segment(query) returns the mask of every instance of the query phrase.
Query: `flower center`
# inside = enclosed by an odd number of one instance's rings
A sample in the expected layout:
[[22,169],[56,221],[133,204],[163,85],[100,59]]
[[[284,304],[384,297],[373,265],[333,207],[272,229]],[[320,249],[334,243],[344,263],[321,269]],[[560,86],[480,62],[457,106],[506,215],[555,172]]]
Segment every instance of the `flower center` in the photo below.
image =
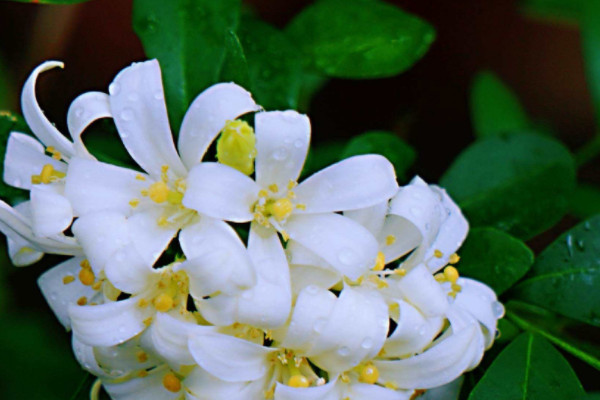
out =
[[265,227],[269,227],[274,226],[283,236],[287,241],[287,235],[280,225],[280,223],[285,222],[295,209],[305,209],[305,205],[294,203],[295,193],[291,190],[298,184],[294,181],[290,180],[286,190],[280,190],[277,184],[270,184],[267,189],[261,189],[258,194],[259,200],[255,203],[253,208],[254,220]]
[[39,175],[33,175],[31,178],[31,184],[48,184],[59,180],[65,177],[66,175],[64,172],[58,171],[54,169],[53,165],[49,164],[43,165],[43,167]]
[[219,162],[232,167],[247,175],[251,175],[254,171],[254,160],[257,154],[255,133],[253,129],[247,122],[240,120],[234,120],[232,121],[227,121],[217,142],[216,149],[217,151],[216,156]]
[[172,264],[161,269],[165,270],[161,274],[157,282],[154,290],[146,296],[141,298],[138,302],[138,307],[144,308],[152,304],[157,312],[167,312],[175,308],[179,308],[180,313],[185,313],[187,305],[187,301],[189,290],[189,280],[187,274],[183,271],[174,272],[172,267],[176,264]]

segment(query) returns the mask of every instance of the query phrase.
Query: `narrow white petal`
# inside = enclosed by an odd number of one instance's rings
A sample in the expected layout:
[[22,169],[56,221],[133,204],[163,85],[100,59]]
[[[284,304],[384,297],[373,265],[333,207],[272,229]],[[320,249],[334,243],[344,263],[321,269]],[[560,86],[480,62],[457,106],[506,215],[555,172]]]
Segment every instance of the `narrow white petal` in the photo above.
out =
[[183,203],[186,207],[215,218],[236,222],[247,222],[252,220],[253,216],[251,208],[258,198],[258,193],[260,189],[253,180],[235,169],[219,163],[201,163],[191,170],[188,177],[186,194],[183,199]]
[[385,222],[378,236],[381,251],[384,253],[386,263],[393,262],[417,247],[421,243],[422,237],[420,232],[411,222],[404,218],[389,213],[385,218]]
[[31,136],[16,132],[12,132],[9,137],[5,154],[3,178],[6,183],[12,186],[27,190],[32,189],[32,176],[40,174],[44,165],[51,164],[56,171],[66,172],[66,164],[62,162],[45,155],[43,145]]
[[72,348],[76,359],[82,367],[82,368],[98,377],[103,378],[118,378],[119,375],[112,376],[107,373],[98,363],[95,356],[94,347],[85,344],[79,340],[76,336],[72,335]]
[[196,368],[185,378],[185,384],[189,391],[193,393],[194,399],[201,400],[245,400],[258,399],[262,398],[263,394],[262,388],[256,386],[248,382],[229,382],[221,380],[205,371],[200,368]]
[[290,180],[297,181],[307,156],[311,129],[308,117],[295,111],[275,111],[256,113],[255,118],[256,140],[257,154],[255,163],[256,167],[256,181],[260,186],[265,187],[275,184],[283,188],[287,186]]
[[435,279],[427,268],[422,263],[408,272],[405,276],[398,280],[398,287],[405,300],[414,306],[427,317],[440,316],[447,310],[448,306],[447,296],[442,287]]
[[307,388],[296,388],[278,383],[276,386],[274,400],[339,400],[341,397],[340,388],[337,381],[333,380],[322,386],[315,386]]
[[172,400],[179,399],[182,394],[181,392],[174,393],[165,389],[162,382],[165,375],[169,370],[165,368],[160,368],[157,370],[153,371],[148,375],[142,378],[134,378],[118,383],[104,383],[103,385],[113,400]]
[[152,287],[159,279],[159,274],[156,270],[152,268],[152,264],[146,263],[137,251],[134,246],[125,246],[119,249],[108,258],[104,268],[106,276],[114,287],[126,293],[132,294],[136,294]]
[[232,294],[249,287],[255,283],[255,275],[252,263],[245,246],[235,231],[225,222],[202,216],[198,222],[183,228],[179,236],[179,241],[187,260],[179,268],[186,271],[190,279],[190,292],[196,299],[219,291],[226,294]]
[[227,120],[234,120],[245,113],[256,111],[260,108],[253,100],[250,93],[241,87],[233,83],[221,83],[212,86],[201,93],[192,103],[183,120],[178,143],[178,148],[184,163],[188,169],[200,162],[209,146],[224,127]]
[[36,81],[39,74],[45,71],[58,67],[63,68],[64,63],[56,61],[47,61],[34,69],[24,85],[21,97],[21,105],[24,117],[28,125],[36,136],[40,139],[44,145],[53,147],[67,157],[74,155],[74,145],[66,139],[46,117],[40,107],[36,99],[35,90]]
[[378,155],[364,155],[349,158],[339,162],[311,176],[301,183],[296,189],[297,202],[306,205],[305,213],[315,213],[352,210],[369,207],[388,200],[394,196],[398,190],[394,169],[391,163],[383,157]]
[[284,227],[291,239],[295,240],[324,259],[335,269],[351,279],[356,279],[373,266],[379,246],[375,238],[367,229],[350,219],[334,213],[323,214],[291,215]]
[[[17,235],[13,235],[11,236],[7,236],[7,250],[12,263],[18,267],[28,266],[37,262],[43,257],[44,253],[40,251],[33,249],[28,241]],[[15,210],[25,218],[29,219],[31,218],[30,203],[28,200],[15,206]]]
[[316,266],[320,266],[324,268],[332,268],[324,259],[313,252],[298,242],[291,239],[287,241],[286,252],[290,264],[307,265]]
[[385,201],[366,208],[345,211],[343,215],[357,222],[366,228],[376,237],[378,237],[384,225],[385,219],[388,209],[388,201]]
[[110,108],[109,96],[101,92],[88,92],[78,96],[71,104],[67,116],[67,125],[74,144],[75,152],[79,157],[92,158],[85,146],[81,138],[83,131],[94,122],[99,119],[113,117]]
[[62,189],[54,185],[35,185],[31,190],[30,196],[31,198],[31,207],[33,230],[35,235],[41,237],[46,237],[62,233],[70,226],[73,219],[73,210],[69,201],[64,195]]
[[[89,286],[83,285],[77,277],[81,268],[80,264],[83,258],[77,257],[68,260],[54,267],[47,271],[38,278],[38,284],[48,304],[61,323],[65,328],[70,329],[70,319],[68,313],[68,307],[76,304],[77,300],[83,297],[90,299],[97,293]],[[71,281],[63,281],[65,277],[75,279]]]
[[162,166],[167,165],[177,176],[185,176],[186,170],[175,149],[166,109],[160,68],[157,59],[135,64],[122,70],[116,77],[109,88],[110,96],[110,106],[120,136],[131,157],[146,171],[156,179],[160,179]]
[[[414,392],[413,390],[392,390],[376,385],[360,383],[351,384],[349,390],[344,394],[349,396],[353,400],[371,400],[375,399],[380,400],[410,400]],[[441,400],[449,400],[447,399],[438,399]]]
[[109,211],[118,212],[124,215],[128,215],[133,211],[129,201],[141,198],[141,190],[148,188],[149,184],[135,178],[139,175],[136,171],[99,162],[80,158],[73,158],[70,162],[66,180],[65,193],[71,202],[76,214],[82,216],[91,213]]
[[307,265],[290,265],[290,271],[293,293],[297,295],[299,293],[306,287],[311,285],[315,285],[324,289],[329,289],[342,279],[342,277],[338,272],[323,268]]
[[154,313],[153,307],[148,307],[140,308],[137,304],[139,300],[136,296],[125,300],[97,305],[87,305],[83,306],[71,305],[68,310],[74,335],[82,342],[92,346],[112,346],[126,341],[143,331],[146,327],[144,321]]
[[218,378],[228,382],[240,382],[256,380],[264,376],[269,367],[268,355],[277,349],[264,347],[241,339],[221,334],[194,334],[189,341],[189,349],[196,362],[204,369]]
[[[132,372],[138,372],[142,370],[147,370],[161,365],[165,362],[161,360],[147,347],[142,344],[145,333],[124,343],[118,345],[106,347],[98,346],[93,348],[95,358],[106,374],[113,378],[125,375]],[[139,358],[142,352],[146,357],[145,361]]]
[[238,306],[238,296],[233,296],[221,294],[207,299],[195,299],[195,304],[202,317],[215,326],[228,326],[236,322]]
[[158,220],[162,214],[161,210],[157,208],[155,209],[148,209],[137,213],[128,218],[127,222],[130,239],[144,262],[150,265],[154,264],[168,246],[172,239],[177,234],[178,228],[173,226],[163,227],[158,225]]

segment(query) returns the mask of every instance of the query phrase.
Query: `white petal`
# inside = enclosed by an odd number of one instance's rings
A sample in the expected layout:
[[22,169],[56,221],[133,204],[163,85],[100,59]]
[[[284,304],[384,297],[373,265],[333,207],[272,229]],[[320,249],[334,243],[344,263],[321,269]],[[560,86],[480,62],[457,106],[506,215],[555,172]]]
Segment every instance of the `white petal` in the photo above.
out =
[[393,166],[387,159],[378,155],[364,155],[352,157],[337,163],[309,177],[298,186],[295,191],[298,203],[306,205],[305,213],[315,213],[352,210],[369,207],[388,200],[394,196],[398,189]]
[[288,263],[281,243],[275,231],[265,229],[253,223],[249,234],[248,251],[257,272],[257,282],[255,286],[241,293],[238,303],[238,312],[237,321],[266,329],[276,328],[284,324],[287,320],[291,311],[291,305],[292,301],[290,276]]
[[290,264],[307,265],[316,266],[320,266],[324,268],[332,268],[322,257],[320,257],[312,251],[302,245],[298,242],[291,239],[287,241],[286,252]]
[[185,166],[189,169],[201,161],[207,149],[223,128],[228,120],[234,120],[245,113],[256,111],[260,108],[253,100],[250,93],[241,87],[233,83],[222,83],[211,86],[204,91],[193,101],[182,122],[178,144],[178,148]]
[[94,272],[97,276],[103,270],[106,263],[113,254],[119,249],[129,243],[129,234],[127,221],[125,217],[119,213],[109,212],[91,214],[78,218],[74,223],[72,227],[72,231],[84,250]]
[[255,273],[248,253],[243,243],[235,231],[225,222],[206,217],[201,217],[199,222],[185,227],[179,235],[179,241],[187,260],[178,267],[186,271],[190,280],[190,292],[194,298],[199,298],[219,291],[227,294],[233,294],[242,289],[246,289],[255,283]]
[[191,170],[188,177],[186,194],[183,199],[184,206],[215,218],[236,222],[247,222],[252,220],[253,216],[251,208],[258,198],[258,193],[260,189],[253,180],[235,169],[225,165],[216,163],[201,163]]
[[111,110],[121,138],[131,157],[146,171],[156,179],[160,179],[162,166],[169,166],[174,174],[181,177],[185,176],[186,170],[176,152],[167,114],[159,64],[157,60],[152,60],[135,64],[122,70],[116,77],[109,88]]
[[11,132],[7,144],[6,153],[4,161],[4,169],[3,178],[6,183],[12,186],[27,190],[32,189],[32,176],[40,174],[44,165],[51,164],[56,171],[66,172],[66,164],[62,162],[45,155],[43,145],[33,138],[31,136],[16,132]]
[[21,97],[21,105],[24,117],[28,125],[36,136],[47,146],[52,146],[64,155],[70,158],[74,153],[74,147],[72,143],[67,140],[45,116],[36,99],[35,88],[37,78],[40,73],[57,67],[63,68],[64,63],[55,61],[47,61],[39,66],[33,71],[24,85]]
[[297,181],[305,161],[307,155],[310,138],[310,122],[307,116],[293,111],[258,112],[255,117],[256,140],[257,154],[255,163],[256,167],[256,182],[263,187],[275,184],[282,188],[286,187],[290,181]]
[[78,96],[71,104],[67,116],[67,125],[74,144],[75,152],[79,157],[93,158],[89,153],[82,141],[81,136],[84,130],[95,121],[99,119],[113,117],[110,108],[109,96],[101,92],[88,92]]
[[311,285],[315,285],[324,289],[329,289],[342,279],[341,275],[335,271],[323,268],[306,265],[290,265],[290,271],[293,293],[296,294],[300,293],[304,288]]
[[[83,297],[90,299],[97,293],[89,286],[83,285],[77,277],[81,268],[80,264],[83,258],[78,257],[72,258],[50,269],[40,276],[38,280],[38,284],[48,304],[61,323],[65,328],[70,329],[70,319],[68,313],[68,306],[76,304],[77,300]],[[74,280],[66,284],[62,281],[66,277],[72,277]]]
[[[36,263],[43,257],[44,253],[33,249],[28,241],[17,235],[12,235],[12,237],[7,237],[7,250],[12,263],[18,267],[27,266]],[[15,208],[16,212],[20,213],[24,218],[29,219],[31,218],[30,204],[29,200],[19,204]]]
[[396,320],[397,326],[392,334],[386,340],[384,347],[386,357],[398,357],[412,355],[420,352],[433,341],[443,327],[444,318],[440,317],[433,317],[427,318],[420,313],[417,309],[404,301],[400,300],[396,302],[399,306],[399,318]]
[[197,334],[192,336],[189,341],[189,348],[192,355],[196,362],[204,369],[218,378],[230,382],[239,382],[255,380],[260,378],[265,375],[269,367],[268,355],[277,349],[264,347],[244,340],[229,336],[220,334],[210,334]]
[[34,234],[40,237],[46,237],[62,233],[70,226],[73,219],[73,210],[69,201],[55,185],[35,185],[31,190],[31,203],[32,221]]
[[307,354],[316,365],[332,373],[340,373],[350,369],[366,359],[370,359],[378,354],[385,341],[389,326],[388,307],[380,294],[374,290],[362,290],[346,287],[341,293],[322,331],[318,337],[312,349]]
[[448,308],[448,302],[446,294],[441,286],[435,279],[427,268],[422,263],[408,272],[405,276],[398,280],[398,286],[405,300],[413,305],[422,313],[428,317],[438,316],[443,314]]
[[360,209],[345,211],[343,215],[357,222],[366,228],[376,237],[378,237],[384,225],[385,219],[388,209],[388,201],[386,201],[376,204],[370,207]]
[[259,399],[263,394],[262,387],[258,387],[248,382],[227,382],[219,379],[200,368],[196,368],[185,378],[185,384],[189,391],[193,393],[194,399],[201,400],[244,400]]
[[154,265],[178,231],[178,227],[162,227],[158,225],[158,220],[162,214],[160,208],[154,208],[139,212],[128,218],[127,222],[130,239],[144,262],[150,265]]
[[414,390],[392,390],[377,385],[360,383],[356,383],[351,385],[348,392],[344,393],[347,395],[353,400],[371,400],[375,399],[380,400],[411,400]]
[[315,386],[307,388],[296,388],[277,383],[274,399],[277,400],[340,400],[340,389],[335,380],[333,380],[322,386]]
[[137,400],[141,399],[148,400],[174,400],[180,398],[182,392],[173,393],[165,389],[162,382],[165,375],[170,370],[163,368],[153,371],[148,375],[142,378],[134,378],[118,383],[104,383],[103,385],[113,400]]
[[66,179],[65,192],[72,204],[77,215],[82,216],[90,213],[108,211],[112,211],[127,215],[131,213],[132,209],[129,201],[141,198],[141,190],[150,185],[135,178],[139,175],[136,171],[95,161],[78,158],[73,158],[70,162]]
[[238,296],[231,296],[222,294],[208,299],[195,299],[195,304],[202,317],[215,326],[228,326],[236,322],[238,306]]
[[139,298],[132,297],[128,299],[99,305],[88,305],[84,306],[72,305],[69,308],[69,314],[71,321],[73,332],[83,343],[93,346],[111,346],[122,343],[143,331],[146,327],[144,321],[154,313],[153,307],[148,307],[140,308],[138,305]]
[[113,255],[108,258],[104,268],[106,276],[112,285],[116,288],[126,293],[132,294],[136,294],[152,287],[160,278],[158,272],[152,268],[152,264],[146,263],[137,251],[134,246],[124,246],[116,251]]
[[[95,356],[94,347],[88,345],[81,342],[76,336],[72,335],[72,347],[76,360],[81,364],[82,368],[96,376],[103,378],[107,378],[111,377],[98,363]],[[118,375],[114,376],[111,378],[116,378],[120,376]]]
[[334,213],[328,214],[302,215],[292,215],[288,220],[284,228],[291,238],[323,258],[335,269],[351,279],[356,279],[373,266],[379,246],[376,240],[368,230],[350,219]]
[[[392,262],[408,253],[419,245],[422,239],[421,234],[413,224],[407,220],[401,217],[392,214],[388,214],[382,229],[378,237],[380,248],[385,257],[386,263]],[[388,238],[393,237],[392,243],[388,245]]]

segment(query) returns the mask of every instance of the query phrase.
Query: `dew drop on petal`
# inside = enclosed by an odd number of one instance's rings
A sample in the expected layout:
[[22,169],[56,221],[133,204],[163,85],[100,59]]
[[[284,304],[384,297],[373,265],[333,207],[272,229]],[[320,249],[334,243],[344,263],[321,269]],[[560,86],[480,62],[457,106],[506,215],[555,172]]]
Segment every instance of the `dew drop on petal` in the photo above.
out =
[[130,121],[133,119],[134,115],[133,111],[131,109],[127,108],[120,113],[120,118],[124,121]]
[[368,337],[362,341],[361,346],[364,349],[368,349],[372,348],[374,343],[373,344],[373,339],[372,339]]
[[348,265],[352,265],[355,261],[357,257],[357,254],[352,249],[348,248],[344,248],[339,252],[338,257],[339,261],[343,264]]
[[321,318],[317,319],[313,326],[313,331],[317,333],[321,333],[323,330],[326,324],[326,320],[324,318]]
[[350,350],[348,347],[344,346],[340,347],[339,347],[337,351],[339,355],[344,357],[349,355],[350,354]]
[[299,139],[298,139],[294,141],[294,146],[297,148],[301,148],[303,146],[304,142],[303,140]]
[[494,301],[491,305],[493,313],[496,318],[501,318],[504,316],[505,310],[504,306],[499,302],[498,301]]
[[121,89],[120,84],[116,83],[111,83],[109,86],[109,94],[112,95],[118,95]]
[[153,97],[157,100],[162,100],[164,99],[164,95],[162,91],[158,91],[154,93]]
[[284,160],[288,155],[287,149],[283,148],[283,147],[278,149],[272,154],[272,158],[278,161]]

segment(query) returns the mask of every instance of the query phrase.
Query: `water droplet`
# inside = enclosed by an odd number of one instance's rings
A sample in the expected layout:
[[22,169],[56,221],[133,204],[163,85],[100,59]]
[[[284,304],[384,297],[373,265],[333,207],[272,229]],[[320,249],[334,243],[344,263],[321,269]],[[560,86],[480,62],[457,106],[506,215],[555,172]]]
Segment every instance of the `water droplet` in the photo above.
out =
[[354,264],[357,257],[357,254],[352,249],[348,248],[344,248],[339,252],[338,257],[339,261],[343,264],[346,265],[350,265]]
[[136,93],[130,93],[128,96],[128,100],[132,102],[135,102],[139,100],[139,95]]
[[340,356],[344,357],[349,355],[350,354],[350,350],[348,347],[344,346],[340,347],[339,347],[337,351]]
[[368,349],[372,348],[374,343],[372,339],[368,337],[364,339],[361,344],[361,347],[365,349]]
[[304,141],[300,139],[298,139],[294,141],[294,146],[297,148],[299,148],[303,147],[304,143]]
[[504,307],[500,302],[496,301],[491,304],[491,305],[494,316],[499,319],[503,317],[505,312],[505,308]]
[[326,319],[322,318],[320,318],[314,323],[313,330],[313,331],[317,333],[321,333],[323,330],[326,324]]
[[419,329],[418,333],[420,336],[424,336],[427,332],[427,327],[424,325],[422,325]]
[[120,114],[120,118],[124,121],[130,121],[133,119],[134,115],[133,110],[126,108]]
[[584,224],[584,229],[588,231],[591,229],[591,225],[590,225],[589,221],[586,221]]
[[153,97],[157,100],[162,100],[164,99],[164,95],[162,91],[159,91],[155,92]]
[[568,234],[566,237],[565,241],[567,248],[567,250],[570,258],[571,257],[573,256],[573,238],[571,234]]
[[288,150],[282,147],[275,151],[272,155],[273,159],[280,161],[285,159],[288,155]]
[[84,109],[82,107],[78,107],[75,111],[75,115],[77,118],[81,118],[82,117],[84,113]]
[[412,207],[411,209],[410,207],[410,211],[414,216],[418,217],[421,216],[423,212],[421,208],[416,207]]
[[577,246],[579,249],[579,250],[583,251],[585,249],[585,245],[584,241],[580,239],[576,241]]
[[315,295],[317,294],[319,290],[317,286],[315,285],[308,285],[306,289],[307,293],[311,295]]
[[115,96],[119,93],[121,88],[119,83],[114,82],[109,85],[109,94]]
[[128,137],[130,135],[129,131],[125,130],[120,130],[119,133],[120,137],[124,139]]

